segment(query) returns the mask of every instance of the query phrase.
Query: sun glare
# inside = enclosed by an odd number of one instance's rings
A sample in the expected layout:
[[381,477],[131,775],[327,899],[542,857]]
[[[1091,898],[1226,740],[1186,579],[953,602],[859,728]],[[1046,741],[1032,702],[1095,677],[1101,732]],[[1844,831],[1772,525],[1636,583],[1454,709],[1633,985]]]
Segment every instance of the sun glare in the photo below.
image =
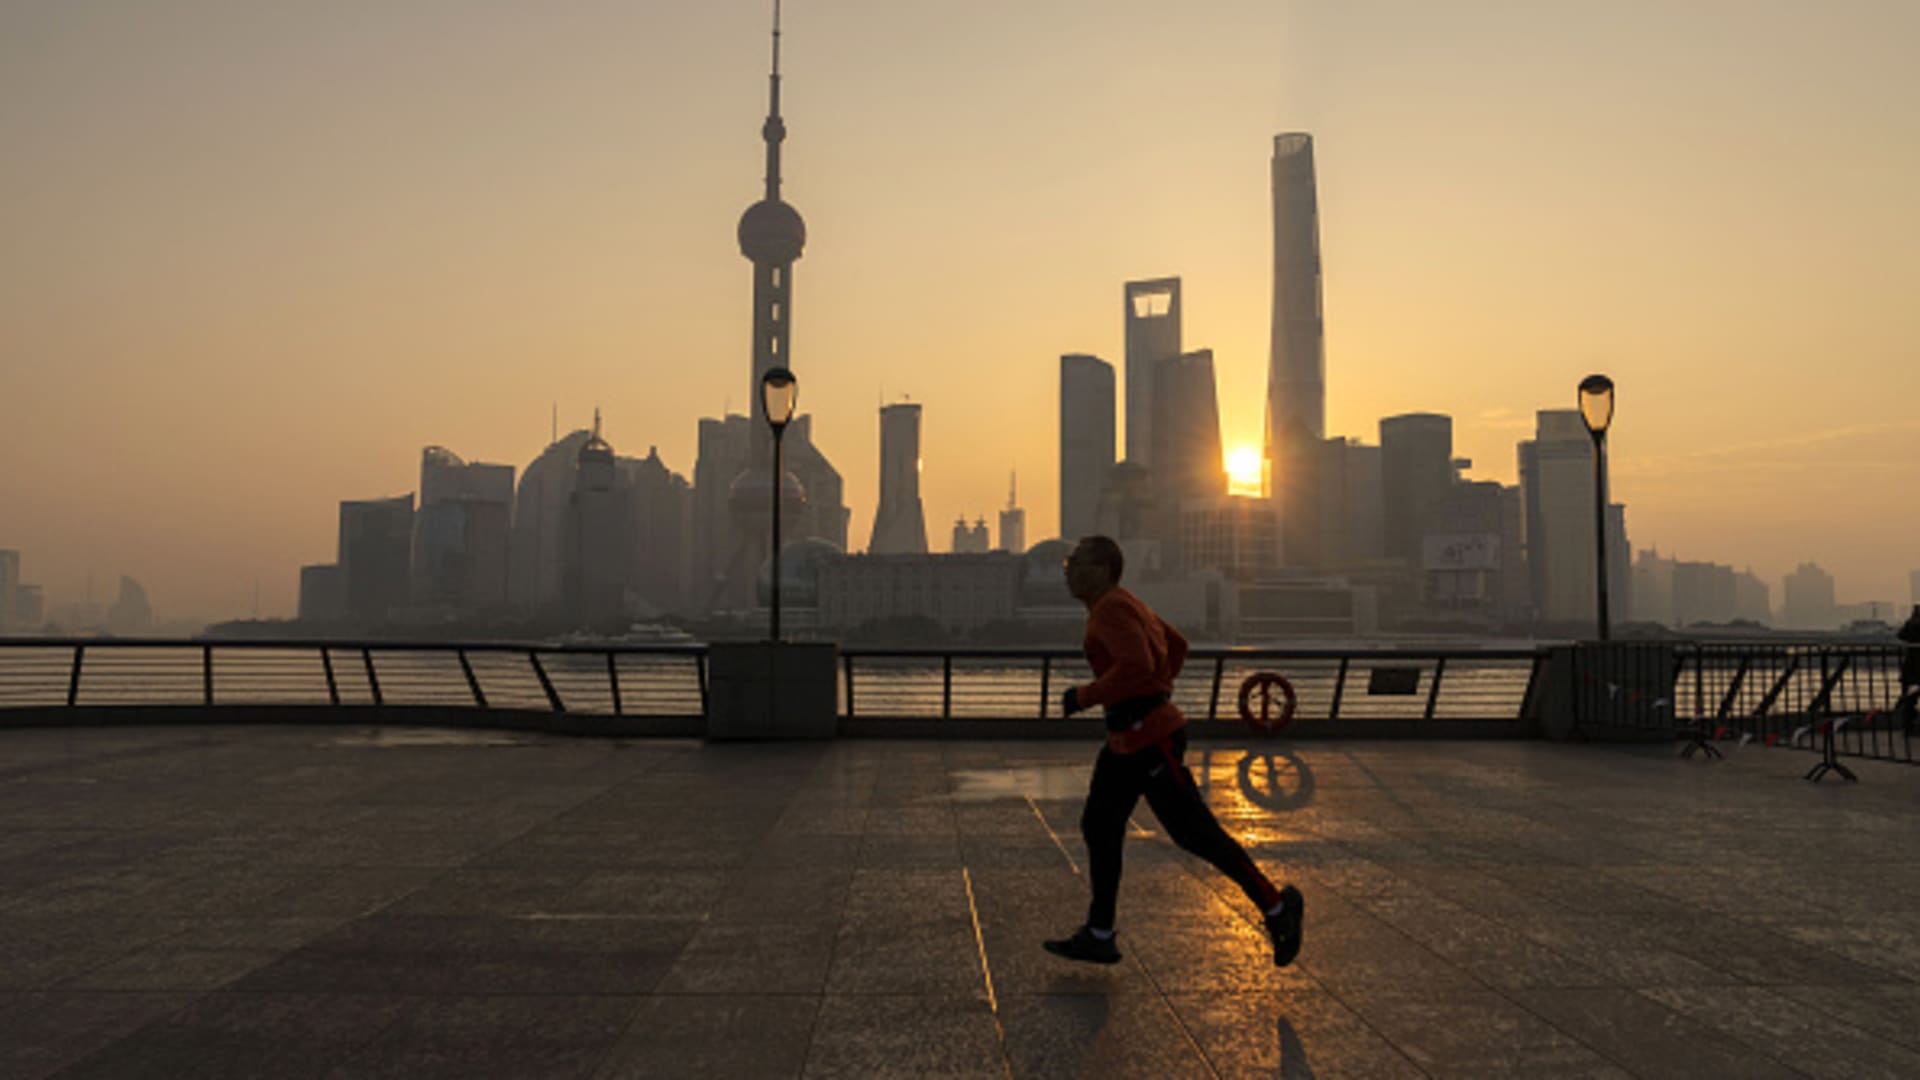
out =
[[1230,493],[1256,496],[1262,493],[1262,461],[1258,450],[1250,446],[1238,446],[1229,451],[1226,456],[1226,469],[1228,476]]

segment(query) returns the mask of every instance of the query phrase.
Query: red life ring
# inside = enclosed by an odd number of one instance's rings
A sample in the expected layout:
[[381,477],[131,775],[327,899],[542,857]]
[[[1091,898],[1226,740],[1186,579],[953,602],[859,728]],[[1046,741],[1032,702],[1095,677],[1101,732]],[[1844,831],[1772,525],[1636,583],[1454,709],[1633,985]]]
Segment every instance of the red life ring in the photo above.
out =
[[[1238,707],[1242,720],[1257,731],[1271,733],[1287,726],[1294,717],[1297,706],[1297,696],[1289,681],[1278,673],[1258,672],[1244,680],[1239,692]],[[1280,701],[1279,715],[1276,719],[1271,713],[1276,687]],[[1257,692],[1259,696],[1258,717],[1254,710],[1254,697]]]

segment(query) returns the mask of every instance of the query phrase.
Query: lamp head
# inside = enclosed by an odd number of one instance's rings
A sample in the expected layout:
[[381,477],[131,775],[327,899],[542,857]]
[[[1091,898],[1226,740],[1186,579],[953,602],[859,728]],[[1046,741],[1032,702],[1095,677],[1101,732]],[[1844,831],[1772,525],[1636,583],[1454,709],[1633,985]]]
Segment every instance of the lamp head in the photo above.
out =
[[1581,416],[1590,433],[1597,438],[1605,434],[1611,422],[1614,409],[1614,384],[1610,378],[1601,374],[1593,374],[1585,378],[1579,385],[1578,397]]
[[767,422],[778,433],[792,420],[797,402],[797,380],[791,371],[784,367],[773,367],[764,372],[761,381],[762,402]]

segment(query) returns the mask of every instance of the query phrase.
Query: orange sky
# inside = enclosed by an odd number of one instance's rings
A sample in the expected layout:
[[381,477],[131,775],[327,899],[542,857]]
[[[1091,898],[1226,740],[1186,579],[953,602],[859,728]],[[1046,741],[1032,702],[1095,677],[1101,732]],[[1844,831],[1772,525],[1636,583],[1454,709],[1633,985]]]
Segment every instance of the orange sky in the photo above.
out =
[[[1920,33],[1920,6],[1904,3],[1213,3],[1192,10],[1130,0],[942,5],[791,0],[786,11],[787,196],[807,217],[811,242],[795,273],[793,363],[822,444],[845,474],[857,545],[871,527],[881,397],[923,402],[928,530],[942,541],[955,514],[992,514],[1015,467],[1034,539],[1054,530],[1056,356],[1086,350],[1119,361],[1121,281],[1177,273],[1185,278],[1188,345],[1215,349],[1227,445],[1258,441],[1270,288],[1266,155],[1278,130],[1315,133],[1325,255],[1330,433],[1376,437],[1379,416],[1418,409],[1448,412],[1477,476],[1507,480],[1535,408],[1570,406],[1580,376],[1604,369],[1620,384],[1613,479],[1635,544],[1751,567],[1773,582],[1808,557],[1836,572],[1844,599],[1906,599],[1905,571],[1920,566],[1920,201],[1920,78],[1907,50]],[[265,614],[292,613],[298,564],[332,558],[337,500],[411,491],[422,444],[522,466],[545,444],[551,401],[578,427],[601,405],[615,446],[691,473],[696,417],[745,406],[750,278],[732,229],[760,183],[766,4],[415,2],[403,5],[144,3],[10,4],[0,14],[0,236],[0,547],[16,547],[55,603],[124,571],[144,580],[161,615],[244,615],[259,579]]]

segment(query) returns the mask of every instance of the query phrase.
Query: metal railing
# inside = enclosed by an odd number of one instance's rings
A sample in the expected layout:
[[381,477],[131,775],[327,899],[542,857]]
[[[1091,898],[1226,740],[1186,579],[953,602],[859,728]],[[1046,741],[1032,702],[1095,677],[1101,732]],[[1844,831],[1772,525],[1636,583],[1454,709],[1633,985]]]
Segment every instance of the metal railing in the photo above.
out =
[[[204,710],[374,707],[623,718],[698,719],[706,714],[706,650],[702,645],[561,646],[520,643],[436,643],[341,641],[195,641],[107,639],[0,639],[0,720],[53,710],[171,710],[188,716]],[[1278,671],[1290,681],[1297,697],[1296,726],[1338,724],[1350,731],[1461,733],[1471,724],[1497,726],[1481,733],[1519,733],[1536,695],[1544,649],[1223,648],[1194,650],[1174,691],[1175,702],[1195,721],[1238,722],[1240,683],[1255,672]],[[848,649],[840,652],[840,711],[843,727],[905,731],[910,721],[1055,721],[1064,689],[1092,678],[1079,651],[1063,649]]]
[[1852,780],[1852,772],[1838,762],[1839,756],[1915,764],[1915,701],[1901,684],[1900,673],[1906,647],[1898,644],[1784,642],[1747,643],[1686,643],[1578,647],[1575,654],[1576,712],[1582,725],[1671,732],[1687,739],[1684,755],[1722,756],[1717,743],[1817,750],[1823,759],[1807,773],[1810,780],[1832,772]]

